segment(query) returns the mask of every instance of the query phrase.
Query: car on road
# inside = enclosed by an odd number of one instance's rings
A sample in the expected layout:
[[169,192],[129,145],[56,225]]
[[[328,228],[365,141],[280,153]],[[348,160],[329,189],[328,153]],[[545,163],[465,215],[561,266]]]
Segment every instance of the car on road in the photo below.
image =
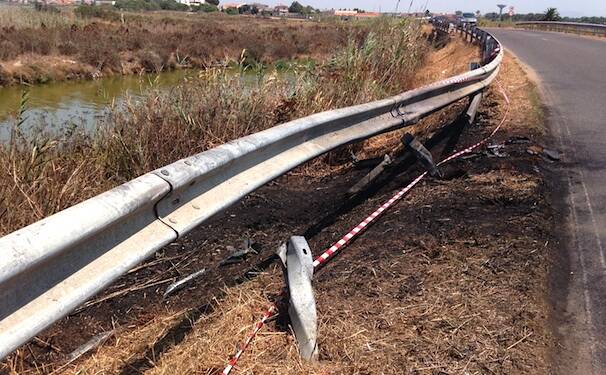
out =
[[476,25],[477,23],[477,19],[474,13],[463,13],[458,19],[458,23],[459,25],[463,25],[467,24]]

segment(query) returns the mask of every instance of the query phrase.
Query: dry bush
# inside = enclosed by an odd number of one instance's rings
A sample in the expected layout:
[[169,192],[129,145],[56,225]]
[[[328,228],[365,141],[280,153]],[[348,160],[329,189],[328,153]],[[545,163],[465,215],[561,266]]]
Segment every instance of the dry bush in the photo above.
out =
[[[31,139],[16,136],[10,147],[0,147],[0,163],[9,173],[2,176],[0,215],[0,233],[4,234],[58,211],[144,173],[182,158],[292,119],[321,111],[381,98],[407,88],[415,70],[423,59],[425,47],[416,25],[399,22],[380,21],[373,25],[376,31],[360,42],[359,35],[353,34],[345,49],[339,53],[326,65],[300,73],[294,86],[274,76],[259,75],[259,83],[252,88],[239,77],[221,69],[208,71],[197,80],[186,83],[167,92],[153,92],[140,102],[129,102],[123,107],[115,108],[94,135],[72,134],[57,138],[49,138],[39,135]],[[247,66],[239,66],[243,72]]]
[[[229,64],[238,61],[242,50],[247,50],[247,63],[270,63],[278,59],[291,59],[312,57],[321,59],[331,54],[346,42],[349,29],[335,24],[298,23],[294,25],[290,22],[280,20],[248,19],[244,20],[239,17],[205,16],[195,15],[187,16],[162,13],[162,17],[155,15],[126,14],[124,24],[119,21],[95,18],[77,18],[70,13],[38,15],[19,8],[0,10],[0,61],[18,60],[24,54],[39,55],[38,67],[46,64],[46,56],[67,55],[85,65],[98,69],[104,74],[125,73],[142,70],[151,71],[174,68],[178,64],[168,64],[168,57],[178,55],[187,59],[187,66],[200,67]],[[119,57],[130,54],[139,55],[139,69],[124,70],[120,67],[126,62]],[[32,17],[31,21],[23,21],[18,17]],[[156,56],[160,56],[163,62],[159,65]]]

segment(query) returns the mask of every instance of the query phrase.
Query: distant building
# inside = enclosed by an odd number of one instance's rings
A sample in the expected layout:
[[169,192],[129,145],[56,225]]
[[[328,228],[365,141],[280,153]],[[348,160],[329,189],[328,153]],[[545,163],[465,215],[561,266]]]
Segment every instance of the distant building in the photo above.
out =
[[372,18],[379,17],[383,14],[376,12],[360,12],[356,10],[335,10],[334,13],[335,16],[340,17],[344,19],[359,18]]
[[95,5],[100,6],[111,6],[115,5],[115,0],[94,0],[91,2]]
[[221,4],[220,7],[221,10],[234,9],[238,10],[241,7],[247,4],[241,3],[243,4],[233,3],[227,3],[225,4]]
[[72,5],[76,3],[76,1],[74,0],[47,0],[49,1],[44,1],[43,4],[59,5],[60,6],[68,5]]
[[270,7],[268,5],[260,3],[252,3],[248,5],[252,8],[256,8],[259,12],[262,12],[269,11]]
[[190,6],[192,5],[197,6],[207,3],[206,2],[205,0],[175,0],[179,3]]
[[334,13],[335,16],[344,17],[352,17],[358,14],[358,12],[357,11],[347,10],[335,10]]
[[289,7],[286,5],[278,5],[274,7],[274,12],[280,14],[285,14],[289,13]]

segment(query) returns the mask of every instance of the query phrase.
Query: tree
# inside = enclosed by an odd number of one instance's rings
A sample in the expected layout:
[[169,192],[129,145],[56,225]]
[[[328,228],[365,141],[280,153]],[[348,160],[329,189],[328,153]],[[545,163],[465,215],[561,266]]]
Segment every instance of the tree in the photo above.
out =
[[206,3],[217,6],[219,5],[219,0],[206,0]]
[[561,18],[557,8],[548,8],[545,13],[543,20],[544,21],[559,21]]
[[241,14],[249,13],[251,9],[250,5],[246,4],[242,4],[238,9],[238,12]]
[[212,4],[210,4],[207,0],[207,2],[202,4],[198,7],[198,11],[207,13],[216,12],[219,10],[217,6]]
[[298,1],[294,1],[290,6],[289,8],[289,12],[292,13],[296,13],[303,14],[304,12],[304,7]]

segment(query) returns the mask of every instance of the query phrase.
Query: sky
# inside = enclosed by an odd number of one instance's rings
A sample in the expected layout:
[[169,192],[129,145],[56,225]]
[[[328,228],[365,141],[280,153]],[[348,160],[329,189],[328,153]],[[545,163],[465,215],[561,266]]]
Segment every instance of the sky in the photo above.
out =
[[[516,13],[539,13],[550,7],[557,7],[561,15],[574,17],[583,16],[606,16],[606,0],[579,0],[575,1],[565,0],[447,0],[413,0],[412,11],[424,10],[427,1],[427,9],[433,12],[443,12],[454,13],[457,9],[466,12],[474,12],[479,9],[482,13],[498,11],[496,4],[501,3],[514,7]],[[391,12],[395,10],[397,0],[334,0],[330,1],[314,0],[298,0],[300,3],[322,9],[359,8],[371,11]],[[399,11],[407,11],[411,0],[400,0]],[[267,2],[273,5],[280,3],[289,5],[292,0],[268,0]]]

